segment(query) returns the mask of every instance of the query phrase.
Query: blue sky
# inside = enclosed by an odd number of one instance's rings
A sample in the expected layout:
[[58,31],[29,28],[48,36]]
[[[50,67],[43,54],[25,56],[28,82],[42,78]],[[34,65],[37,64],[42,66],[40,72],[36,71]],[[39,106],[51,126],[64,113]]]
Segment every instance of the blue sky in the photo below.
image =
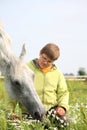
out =
[[35,58],[39,56],[39,51],[46,43],[51,42],[55,43],[60,46],[61,54],[59,60],[54,63],[60,68],[60,70],[64,73],[72,73],[77,74],[78,69],[81,67],[85,68],[86,72],[87,70],[87,61],[85,57],[86,57],[87,53],[87,0],[13,0],[0,0],[0,19],[4,24],[6,30],[9,34],[11,37],[13,41],[13,48],[14,52],[18,57],[20,53],[22,45],[24,42],[26,44],[27,52],[27,54],[25,60],[27,62],[33,58]]

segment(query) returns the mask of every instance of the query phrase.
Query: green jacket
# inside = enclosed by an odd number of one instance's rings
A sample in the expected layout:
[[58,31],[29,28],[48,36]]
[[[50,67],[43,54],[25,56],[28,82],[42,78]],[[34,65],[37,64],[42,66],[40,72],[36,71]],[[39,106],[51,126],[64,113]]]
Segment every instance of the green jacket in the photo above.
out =
[[29,62],[28,65],[33,71],[35,74],[34,81],[36,90],[42,102],[45,106],[47,110],[52,107],[57,105],[60,106],[64,107],[68,112],[69,105],[68,107],[69,93],[69,91],[68,93],[66,82],[63,75],[58,68],[54,65],[52,69],[49,72],[45,73],[40,70],[33,61],[33,60]]

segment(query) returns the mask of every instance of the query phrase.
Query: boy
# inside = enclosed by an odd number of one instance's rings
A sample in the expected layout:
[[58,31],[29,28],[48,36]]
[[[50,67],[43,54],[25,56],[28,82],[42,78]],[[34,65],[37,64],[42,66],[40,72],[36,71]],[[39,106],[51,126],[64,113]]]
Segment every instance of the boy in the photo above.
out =
[[60,50],[58,46],[56,44],[52,43],[47,43],[40,51],[39,58],[36,58],[32,60],[28,63],[28,66],[33,70],[35,74],[34,81],[36,89],[37,92],[42,102],[46,108],[47,112],[50,108],[54,107],[56,112],[55,114],[61,116],[65,116],[65,115],[69,108],[68,102],[69,98],[69,93],[67,87],[66,82],[62,73],[61,72],[54,63],[54,61],[55,61],[59,58],[60,54]]

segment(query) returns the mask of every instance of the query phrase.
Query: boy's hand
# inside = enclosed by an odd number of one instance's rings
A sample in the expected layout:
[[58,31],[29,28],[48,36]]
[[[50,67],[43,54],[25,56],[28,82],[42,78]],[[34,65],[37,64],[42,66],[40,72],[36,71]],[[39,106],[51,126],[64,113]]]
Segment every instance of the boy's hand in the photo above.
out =
[[65,109],[61,107],[58,107],[54,110],[56,110],[56,115],[64,116],[66,112],[65,113]]

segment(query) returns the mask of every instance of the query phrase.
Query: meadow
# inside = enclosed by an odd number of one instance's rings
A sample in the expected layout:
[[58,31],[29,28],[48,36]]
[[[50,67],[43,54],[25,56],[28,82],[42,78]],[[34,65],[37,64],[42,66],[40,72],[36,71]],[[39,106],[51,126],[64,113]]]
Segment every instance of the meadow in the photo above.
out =
[[[75,80],[68,80],[66,81],[67,83],[70,94],[70,99],[69,103],[70,105],[70,109],[68,114],[67,117],[69,121],[68,125],[66,127],[58,129],[61,130],[87,130],[87,81]],[[59,130],[47,119],[46,119],[42,122],[34,120],[31,119],[31,120],[22,117],[21,110],[20,111],[18,104],[15,110],[16,116],[17,114],[20,118],[20,120],[10,120],[8,117],[8,113],[6,111],[6,104],[7,94],[5,90],[4,84],[4,80],[2,79],[0,79],[0,130]],[[45,128],[46,124],[49,127]]]

